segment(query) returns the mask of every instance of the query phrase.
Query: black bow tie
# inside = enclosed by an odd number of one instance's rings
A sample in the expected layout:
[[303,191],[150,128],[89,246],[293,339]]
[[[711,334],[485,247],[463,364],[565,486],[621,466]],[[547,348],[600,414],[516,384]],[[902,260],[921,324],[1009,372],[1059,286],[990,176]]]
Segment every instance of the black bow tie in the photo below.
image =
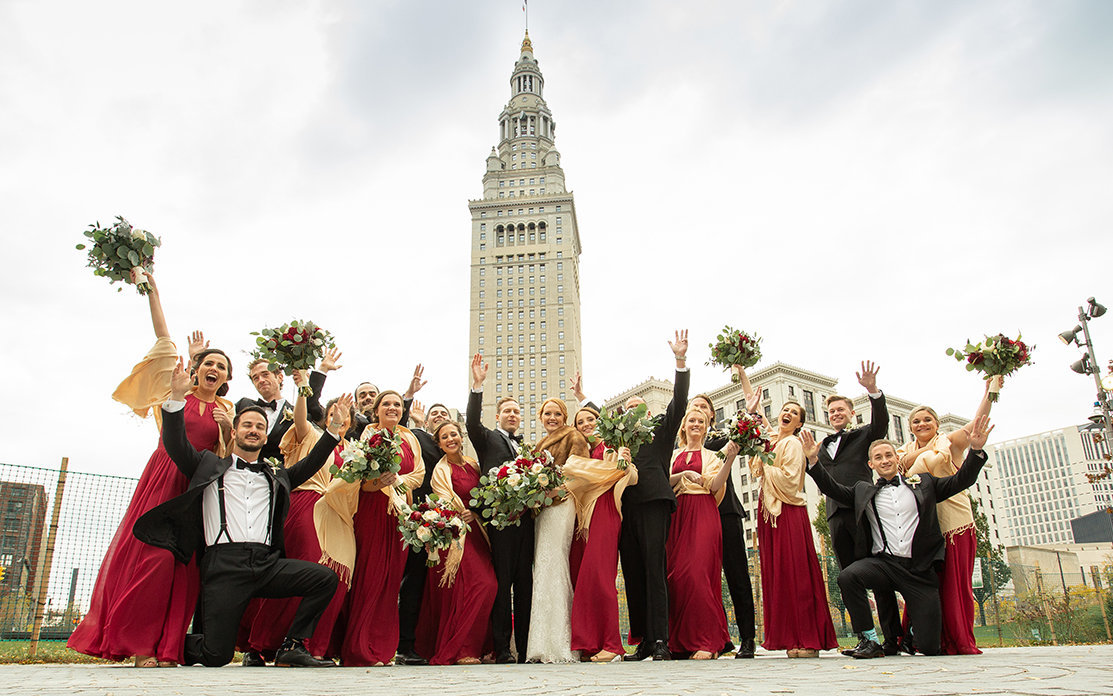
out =
[[513,441],[520,444],[523,439],[522,435],[518,434],[508,434],[508,437]]
[[256,405],[265,409],[270,408],[272,411],[277,409],[277,400],[266,401],[260,398],[256,400]]
[[256,473],[262,474],[266,468],[264,464],[258,461],[254,462],[248,462],[241,460],[236,460],[236,468],[241,469],[250,470]]
[[896,487],[900,486],[900,477],[895,475],[892,479],[888,480],[882,479],[880,477],[876,483],[877,489],[882,489],[887,486],[892,486]]

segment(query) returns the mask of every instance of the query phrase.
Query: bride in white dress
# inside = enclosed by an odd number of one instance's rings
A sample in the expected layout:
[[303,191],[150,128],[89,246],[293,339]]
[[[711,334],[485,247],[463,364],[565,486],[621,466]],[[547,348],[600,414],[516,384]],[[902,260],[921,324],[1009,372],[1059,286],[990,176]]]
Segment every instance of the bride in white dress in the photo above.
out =
[[[572,588],[569,564],[569,555],[576,522],[576,509],[572,501],[567,499],[542,509],[535,521],[535,553],[533,567],[532,604],[526,662],[562,663],[579,662],[579,651],[571,651],[571,622]],[[583,435],[567,424],[567,408],[562,400],[548,399],[541,406],[541,422],[548,434],[536,447],[550,451],[557,467],[562,467],[569,455],[590,456],[590,446]]]

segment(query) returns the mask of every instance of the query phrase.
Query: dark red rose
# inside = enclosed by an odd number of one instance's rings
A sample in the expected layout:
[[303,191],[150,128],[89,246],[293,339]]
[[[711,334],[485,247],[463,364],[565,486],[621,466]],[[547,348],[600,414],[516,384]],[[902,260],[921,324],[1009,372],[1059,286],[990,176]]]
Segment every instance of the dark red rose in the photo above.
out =
[[412,521],[418,521],[422,519],[422,515],[419,511],[415,511],[410,514],[409,519]]
[[497,476],[500,480],[501,479],[508,477],[510,473],[509,466],[505,465],[499,469]]
[[969,364],[976,365],[982,364],[984,361],[984,354],[980,352],[975,351],[970,353],[967,357],[967,361]]
[[438,521],[436,524],[436,528],[439,530],[443,530],[444,529],[446,525],[444,521]]

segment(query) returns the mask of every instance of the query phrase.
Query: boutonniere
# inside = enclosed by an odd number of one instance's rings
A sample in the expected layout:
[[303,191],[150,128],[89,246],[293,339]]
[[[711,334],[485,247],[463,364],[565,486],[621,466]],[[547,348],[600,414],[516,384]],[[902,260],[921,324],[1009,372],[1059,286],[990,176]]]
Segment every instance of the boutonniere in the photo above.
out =
[[294,417],[293,410],[287,407],[283,409],[282,420],[285,421],[292,421]]
[[278,459],[274,457],[266,457],[263,463],[271,468],[272,472],[276,474],[284,467],[282,462]]
[[905,481],[911,488],[915,488],[916,486],[920,484],[921,480],[919,474],[913,474],[915,475],[905,477]]

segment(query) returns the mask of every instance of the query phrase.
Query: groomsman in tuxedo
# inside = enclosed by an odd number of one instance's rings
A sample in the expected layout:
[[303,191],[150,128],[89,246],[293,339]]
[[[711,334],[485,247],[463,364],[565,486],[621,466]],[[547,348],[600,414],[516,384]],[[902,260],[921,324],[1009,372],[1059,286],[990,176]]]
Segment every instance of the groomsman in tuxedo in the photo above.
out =
[[[427,572],[426,560],[427,555],[424,551],[411,548],[408,557],[399,593],[399,643],[395,665],[427,665],[427,660],[416,653],[414,649],[416,627],[420,612]],[[428,411],[428,419],[420,402],[414,401],[410,413],[414,422],[413,433],[419,442],[425,467],[425,477],[422,485],[414,491],[414,500],[423,500],[431,491],[431,478],[434,468],[443,455],[432,435],[440,424],[449,420],[451,416],[447,407],[440,403],[433,404]]]
[[970,451],[958,472],[952,476],[937,478],[926,473],[907,477],[898,474],[900,461],[895,444],[887,440],[875,440],[868,449],[869,466],[878,476],[877,482],[859,481],[849,485],[836,480],[825,467],[815,465],[823,451],[806,430],[801,436],[810,474],[829,499],[836,499],[869,529],[870,555],[853,562],[840,572],[838,580],[843,599],[860,642],[848,655],[855,658],[883,657],[887,653],[878,642],[866,592],[871,588],[876,596],[900,592],[905,600],[917,649],[927,655],[937,655],[940,649],[941,613],[937,571],[945,557],[945,540],[940,530],[936,509],[936,504],[974,485],[987,457],[983,448],[992,429],[987,416],[981,416],[974,422],[970,437]]
[[302,597],[286,637],[276,656],[275,665],[316,667],[333,666],[332,661],[313,658],[304,646],[333,595],[338,579],[332,570],[320,564],[284,558],[283,526],[289,507],[291,491],[314,475],[331,457],[341,423],[334,421],[308,456],[289,468],[266,466],[259,458],[267,437],[268,418],[260,407],[247,406],[234,417],[232,455],[222,458],[209,451],[198,452],[186,438],[183,414],[190,379],[180,361],[172,376],[170,398],[163,406],[162,442],[168,454],[189,481],[188,491],[148,511],[134,526],[134,535],[144,542],[171,551],[179,562],[186,563],[199,551],[205,551],[199,560],[204,632],[186,636],[185,663],[219,667],[230,662],[234,654],[237,627],[252,597]]
[[[818,462],[835,481],[851,487],[858,481],[872,482],[872,473],[868,463],[868,447],[871,442],[887,437],[889,418],[884,395],[877,386],[877,374],[880,368],[870,361],[861,363],[861,372],[856,372],[857,381],[868,392],[871,410],[870,424],[859,428],[853,427],[856,415],[849,397],[834,395],[826,399],[828,418],[836,433],[823,438],[818,454]],[[858,559],[867,556],[869,551],[866,545],[868,534],[854,514],[853,508],[828,495],[826,499],[826,510],[834,554],[842,570]],[[885,640],[884,648],[890,654],[897,654],[897,640],[901,633],[899,611],[895,596],[892,592],[875,593],[878,614]]]
[[[619,544],[620,557],[625,585],[631,635],[642,639],[635,653],[625,656],[625,660],[668,660],[672,658],[668,646],[668,599],[667,570],[665,549],[671,516],[677,505],[676,497],[669,483],[671,456],[687,404],[690,374],[686,364],[687,334],[686,330],[676,332],[675,341],[669,342],[676,364],[673,395],[664,415],[656,417],[652,441],[640,447],[633,460],[638,472],[638,482],[626,488],[623,497],[623,518]],[[645,401],[633,396],[626,404],[626,408],[635,408]]]
[[[532,566],[534,551],[534,520],[531,514],[524,514],[518,526],[512,525],[502,530],[488,527],[492,558],[498,588],[492,612],[492,626],[496,663],[504,664],[515,661],[509,648],[512,628],[519,663],[524,663],[527,650],[532,594]],[[482,472],[517,457],[522,438],[516,434],[521,422],[521,407],[511,396],[500,399],[496,406],[496,428],[488,429],[481,422],[483,387],[489,367],[477,353],[471,363],[473,381],[466,411],[466,428]],[[511,594],[513,594],[513,615],[511,611]]]

